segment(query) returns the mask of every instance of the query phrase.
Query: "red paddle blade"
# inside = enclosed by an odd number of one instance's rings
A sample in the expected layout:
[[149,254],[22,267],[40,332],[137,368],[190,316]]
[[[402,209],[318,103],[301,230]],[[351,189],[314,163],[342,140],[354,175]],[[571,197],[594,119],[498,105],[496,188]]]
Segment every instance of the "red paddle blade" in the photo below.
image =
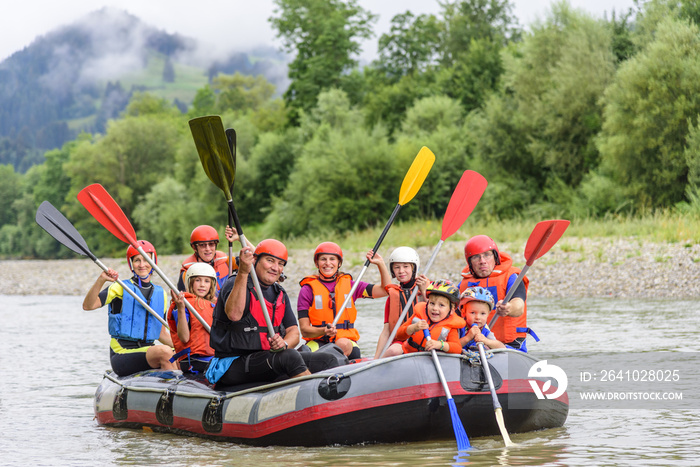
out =
[[93,184],[84,188],[78,193],[77,198],[81,204],[85,207],[96,220],[116,237],[124,242],[132,245],[136,245],[136,239],[135,230],[122,210],[116,202],[100,184]]
[[534,261],[548,252],[551,248],[561,237],[570,224],[569,220],[549,220],[539,222],[533,230],[526,244],[525,252],[526,264],[530,267]]
[[445,240],[459,229],[470,215],[486,189],[488,183],[482,175],[474,171],[468,170],[463,173],[451,197],[443,219],[441,240]]

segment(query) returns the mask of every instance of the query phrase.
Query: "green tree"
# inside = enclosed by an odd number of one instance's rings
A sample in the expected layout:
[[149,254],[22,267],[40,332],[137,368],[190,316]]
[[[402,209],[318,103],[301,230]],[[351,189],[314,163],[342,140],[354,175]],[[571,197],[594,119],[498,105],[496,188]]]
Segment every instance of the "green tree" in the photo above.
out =
[[301,110],[309,112],[316,104],[317,97],[322,90],[341,86],[343,75],[357,65],[354,56],[360,52],[360,39],[368,39],[371,35],[371,23],[376,19],[374,15],[360,7],[357,0],[275,0],[275,15],[269,19],[278,36],[283,40],[283,49],[296,57],[289,65],[289,76],[291,82],[284,95],[289,111],[290,121],[294,124],[298,123]]
[[16,214],[10,207],[20,194],[19,190],[20,184],[20,175],[15,172],[13,167],[10,163],[4,165],[0,165],[0,199],[2,199],[3,207],[0,211],[0,227],[4,225],[11,225],[16,223]]
[[389,33],[382,34],[378,42],[378,59],[373,63],[373,67],[390,83],[394,83],[404,76],[425,71],[436,62],[441,36],[441,24],[435,15],[423,15],[415,16],[409,11],[393,16]]
[[217,93],[217,112],[224,112],[228,110],[232,110],[238,112],[245,112],[249,110],[255,110],[261,107],[271,99],[275,91],[274,85],[270,83],[261,75],[254,76],[244,75],[237,72],[233,75],[228,75],[220,74],[212,80],[212,88]]
[[698,27],[683,20],[668,18],[659,23],[653,40],[635,56],[621,65],[614,81],[605,93],[604,122],[598,145],[606,169],[616,183],[629,187],[639,206],[650,207],[668,206],[683,200],[689,174],[688,163],[684,151],[691,127],[696,124],[700,113],[700,62],[697,58],[700,53],[700,40]]
[[202,116],[210,115],[216,112],[216,94],[209,84],[208,84],[201,88],[197,91],[190,109],[187,115],[191,118]]

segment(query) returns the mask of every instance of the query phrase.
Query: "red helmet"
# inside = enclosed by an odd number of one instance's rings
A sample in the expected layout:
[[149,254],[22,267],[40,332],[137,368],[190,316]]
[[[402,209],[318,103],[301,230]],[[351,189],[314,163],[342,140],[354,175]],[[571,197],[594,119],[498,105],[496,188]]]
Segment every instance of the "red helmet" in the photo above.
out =
[[[157,255],[156,250],[153,245],[149,242],[144,240],[138,240],[137,243],[143,250],[145,252],[150,254],[155,264],[157,265]],[[127,249],[127,262],[131,270],[133,271],[131,264],[131,258],[135,256],[140,254],[138,250],[131,245]]]
[[190,243],[193,248],[195,243],[204,242],[208,242],[213,241],[219,244],[219,236],[217,231],[212,227],[208,225],[200,225],[193,230],[190,237]]
[[472,274],[474,274],[471,265],[470,259],[472,256],[484,253],[488,251],[493,251],[496,265],[501,264],[497,245],[491,238],[485,235],[478,235],[469,239],[465,245],[464,251],[466,260]]
[[324,242],[318,245],[314,253],[314,262],[316,265],[319,256],[322,254],[331,254],[337,256],[339,260],[339,268],[343,261],[343,255],[342,250],[338,244],[331,242]]
[[286,266],[288,259],[288,253],[286,248],[284,244],[278,240],[274,239],[267,239],[260,242],[255,249],[254,256],[269,255],[283,261]]

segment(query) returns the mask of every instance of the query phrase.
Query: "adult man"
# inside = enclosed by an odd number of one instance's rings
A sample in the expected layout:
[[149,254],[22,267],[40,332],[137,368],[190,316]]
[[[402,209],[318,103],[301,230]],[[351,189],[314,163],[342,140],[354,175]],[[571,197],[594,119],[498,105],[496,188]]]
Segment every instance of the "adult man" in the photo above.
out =
[[[218,233],[214,227],[207,225],[200,225],[193,230],[190,237],[190,244],[194,251],[194,253],[184,260],[181,267],[178,282],[178,289],[184,292],[187,288],[184,279],[188,268],[193,264],[200,262],[210,264],[216,272],[217,280],[217,295],[220,290],[221,286],[228,276],[229,272],[228,256],[224,253],[216,250],[219,241],[219,237]],[[231,242],[237,241],[238,237],[235,229],[228,226],[226,228],[226,239]],[[238,269],[234,259],[233,270]]]
[[497,302],[488,319],[489,324],[496,313],[499,317],[491,330],[495,335],[496,339],[515,349],[527,351],[525,343],[527,334],[532,334],[535,339],[539,340],[536,336],[527,326],[527,309],[526,300],[529,281],[526,276],[515,291],[508,303],[502,303],[504,298],[516,280],[521,270],[512,266],[512,259],[508,254],[500,252],[495,242],[489,237],[485,235],[477,235],[468,240],[464,249],[467,265],[462,272],[464,279],[460,284],[460,293],[469,287],[479,286],[488,289],[495,298]]
[[[223,285],[214,312],[210,343],[215,353],[206,375],[210,382],[226,386],[252,382],[267,382],[286,377],[293,378],[311,374],[309,368],[320,370],[337,365],[337,360],[330,354],[321,355],[307,359],[294,349],[299,340],[299,328],[287,294],[278,282],[288,258],[286,247],[279,240],[267,239],[259,243],[255,250],[249,245],[240,251],[238,272],[230,277]],[[257,274],[275,334],[270,336],[251,276],[252,267]]]

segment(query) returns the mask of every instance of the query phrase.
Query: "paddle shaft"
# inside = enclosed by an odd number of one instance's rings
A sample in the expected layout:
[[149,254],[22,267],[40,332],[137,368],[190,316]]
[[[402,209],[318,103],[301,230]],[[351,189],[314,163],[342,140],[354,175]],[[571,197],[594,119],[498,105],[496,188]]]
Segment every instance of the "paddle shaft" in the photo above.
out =
[[[250,275],[253,281],[254,287],[258,296],[265,320],[268,331],[268,335],[270,338],[274,336],[275,332],[271,321],[262,290],[255,268],[255,263],[251,268]],[[242,231],[241,225],[233,203],[232,199],[227,200],[229,208],[229,212],[232,217],[239,236],[239,240],[243,248],[249,245]]]
[[[399,328],[403,322],[409,310],[419,291],[417,286],[414,288],[401,313],[385,344],[383,349],[378,358],[381,358],[390,346]],[[440,238],[426,266],[424,271],[420,271],[423,275],[427,274],[435,260],[440,249],[444,241]]]
[[[179,294],[180,292],[177,288],[163,272],[143,249],[140,245],[136,244],[134,245],[138,247],[137,250],[145,259],[168,286],[172,291]],[[210,333],[211,329],[210,325],[209,325],[189,302],[188,300],[184,300],[184,303],[187,308],[200,322],[205,329]]]
[[504,424],[502,413],[502,408],[497,396],[497,395],[488,363],[486,358],[484,346],[483,342],[478,342],[477,345],[481,360],[482,367],[488,383],[491,394],[497,422],[504,441],[507,447],[513,446],[514,444],[511,440]]
[[[350,292],[346,297],[340,309],[334,319],[332,325],[336,326],[340,318],[352,299],[361,279],[368,268],[370,261],[366,260],[360,273],[354,282]],[[382,232],[373,249],[373,257],[377,251],[384,239],[388,231],[395,219],[402,206],[399,202],[396,206]]]

